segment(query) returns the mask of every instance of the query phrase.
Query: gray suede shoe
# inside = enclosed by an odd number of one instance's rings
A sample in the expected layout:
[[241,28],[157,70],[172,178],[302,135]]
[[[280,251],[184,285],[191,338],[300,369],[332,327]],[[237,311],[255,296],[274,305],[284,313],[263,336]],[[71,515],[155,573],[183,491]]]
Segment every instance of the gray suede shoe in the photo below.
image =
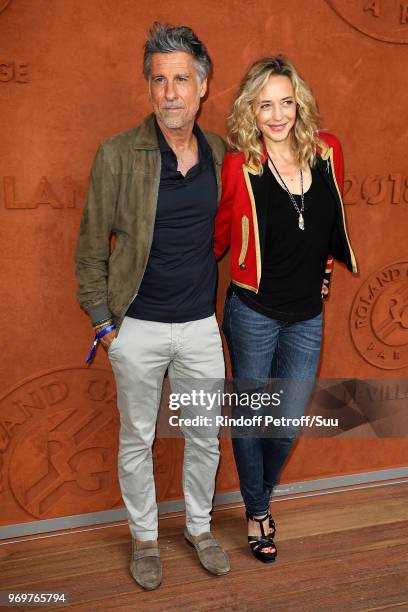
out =
[[227,555],[210,532],[203,533],[197,536],[192,536],[185,527],[184,535],[189,544],[193,545],[197,553],[200,561],[202,565],[206,570],[215,575],[222,575],[227,574],[230,570],[230,563]]
[[132,539],[132,556],[130,566],[130,571],[136,582],[146,590],[154,590],[160,585],[162,578],[162,566],[160,558],[160,552],[158,547],[157,540],[139,541]]

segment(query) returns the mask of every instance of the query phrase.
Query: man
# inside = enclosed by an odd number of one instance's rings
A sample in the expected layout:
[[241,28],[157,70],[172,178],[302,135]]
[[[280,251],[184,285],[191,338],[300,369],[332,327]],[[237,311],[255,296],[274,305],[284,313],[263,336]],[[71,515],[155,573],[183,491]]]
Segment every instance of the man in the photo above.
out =
[[[224,379],[224,364],[220,336],[214,313],[216,268],[212,247],[213,222],[221,189],[220,180],[224,143],[218,136],[200,130],[195,120],[206,89],[211,62],[205,47],[190,28],[166,26],[155,23],[145,45],[144,66],[153,112],[141,125],[104,141],[98,149],[92,170],[86,204],[81,225],[76,257],[79,303],[89,313],[99,341],[108,352],[116,380],[121,423],[119,451],[119,476],[122,494],[128,513],[132,542],[131,572],[136,581],[146,589],[154,589],[161,583],[162,572],[157,541],[157,511],[152,461],[152,448],[163,376],[168,368],[170,381],[176,384],[179,379]],[[220,575],[229,572],[229,559],[210,533],[210,517],[216,472],[219,460],[218,436],[203,437],[184,427],[185,444],[183,482],[186,511],[186,538],[195,548],[202,564],[211,573]],[[114,236],[113,252],[110,242]]]

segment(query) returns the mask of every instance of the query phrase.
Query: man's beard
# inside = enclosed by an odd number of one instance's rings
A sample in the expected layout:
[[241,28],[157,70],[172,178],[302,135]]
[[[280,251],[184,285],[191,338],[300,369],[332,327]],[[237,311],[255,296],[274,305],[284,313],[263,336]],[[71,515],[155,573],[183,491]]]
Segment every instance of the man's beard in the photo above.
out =
[[167,128],[172,129],[176,129],[183,128],[188,122],[188,118],[183,114],[175,116],[171,113],[166,113],[165,108],[161,112],[160,117],[163,123]]
[[194,121],[199,109],[200,97],[198,97],[195,107],[194,106],[188,114],[185,107],[173,106],[174,107],[169,106],[168,108],[175,108],[180,109],[180,113],[177,113],[173,116],[172,112],[166,112],[166,107],[159,109],[160,111],[159,116],[163,124],[169,129],[181,129],[183,128],[192,121]]

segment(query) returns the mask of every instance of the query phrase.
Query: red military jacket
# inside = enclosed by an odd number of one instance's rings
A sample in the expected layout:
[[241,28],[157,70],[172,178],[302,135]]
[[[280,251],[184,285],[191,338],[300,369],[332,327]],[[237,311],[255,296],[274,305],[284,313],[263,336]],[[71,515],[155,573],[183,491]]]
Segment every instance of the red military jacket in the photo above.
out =
[[[217,260],[223,255],[229,246],[231,247],[231,258],[230,271],[232,280],[235,284],[258,293],[262,270],[264,231],[266,223],[265,204],[258,195],[259,173],[255,168],[245,162],[243,153],[229,152],[224,158],[222,170],[222,194],[215,219],[214,250]],[[324,177],[337,204],[340,214],[337,215],[337,221],[330,248],[331,255],[327,261],[325,276],[329,281],[333,263],[333,257],[345,263],[350,271],[357,272],[357,263],[347,233],[343,203],[340,191],[343,183],[343,159],[340,143],[334,135],[322,132],[319,137],[327,146],[318,150],[316,165]],[[265,151],[262,163],[267,159]]]

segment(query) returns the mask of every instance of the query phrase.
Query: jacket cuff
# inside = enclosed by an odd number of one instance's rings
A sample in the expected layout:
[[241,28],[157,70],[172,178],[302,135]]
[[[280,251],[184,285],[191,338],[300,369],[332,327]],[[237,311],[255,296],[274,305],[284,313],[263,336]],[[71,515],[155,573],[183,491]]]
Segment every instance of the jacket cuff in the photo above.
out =
[[100,321],[105,319],[112,318],[112,314],[109,309],[107,305],[103,303],[94,305],[87,308],[87,311],[91,319],[93,326]]

